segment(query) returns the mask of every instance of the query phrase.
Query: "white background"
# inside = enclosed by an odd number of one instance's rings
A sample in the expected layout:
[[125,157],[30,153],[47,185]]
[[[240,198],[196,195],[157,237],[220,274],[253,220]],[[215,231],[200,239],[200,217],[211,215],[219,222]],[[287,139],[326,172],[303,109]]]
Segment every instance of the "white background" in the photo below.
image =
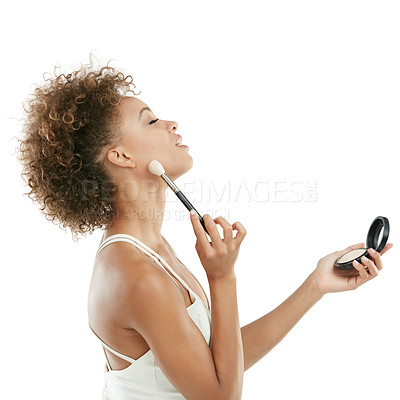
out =
[[[308,398],[309,400],[399,398],[398,378],[400,353],[399,342],[399,172],[400,14],[397,1],[166,1],[126,1],[10,2],[3,8],[1,30],[1,157],[3,226],[1,232],[2,253],[0,286],[2,399],[101,399],[105,360],[101,345],[90,330],[87,321],[87,296],[95,252],[101,236],[100,230],[74,243],[70,233],[47,221],[26,195],[15,153],[22,122],[22,102],[43,80],[41,76],[59,64],[66,73],[88,61],[91,50],[102,64],[113,58],[112,66],[132,75],[140,99],[150,106],[158,118],[176,121],[194,162],[193,168],[176,182],[200,212],[242,222],[248,232],[235,267],[238,280],[239,313],[242,327],[272,310],[297,289],[324,255],[365,240],[370,223],[379,214],[391,220],[390,242],[395,246],[384,257],[384,267],[378,277],[352,292],[328,294],[306,314],[280,344],[244,374],[243,400]],[[169,190],[166,207],[172,213],[161,230],[181,260],[194,272],[209,296],[208,282],[195,250],[195,239],[186,209]],[[231,194],[222,191],[230,185]]]

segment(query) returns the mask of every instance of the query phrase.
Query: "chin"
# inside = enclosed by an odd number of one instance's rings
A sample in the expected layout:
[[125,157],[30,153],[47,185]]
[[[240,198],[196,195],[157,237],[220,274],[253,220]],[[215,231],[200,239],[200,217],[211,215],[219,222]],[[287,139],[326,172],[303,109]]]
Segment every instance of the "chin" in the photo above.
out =
[[191,169],[193,165],[193,158],[188,154],[186,155],[188,156],[183,159],[179,160],[179,163],[175,163],[174,167],[170,169],[172,170],[171,171],[169,175],[166,169],[166,174],[171,178],[169,179],[175,180],[179,178],[179,177],[183,175]]

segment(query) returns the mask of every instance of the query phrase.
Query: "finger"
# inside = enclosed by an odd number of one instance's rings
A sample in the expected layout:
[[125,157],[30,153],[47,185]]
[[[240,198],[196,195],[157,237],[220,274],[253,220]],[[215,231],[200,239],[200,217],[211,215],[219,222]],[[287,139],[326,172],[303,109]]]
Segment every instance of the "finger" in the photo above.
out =
[[247,233],[246,229],[244,227],[241,223],[237,221],[232,226],[233,229],[238,231],[235,237],[234,238],[234,242],[239,244],[240,245]]
[[[359,272],[359,276],[362,281],[363,281],[368,279],[368,275],[369,276],[363,265],[359,263],[355,260],[353,260],[352,264],[355,269]],[[364,283],[362,282],[359,284]]]
[[371,258],[372,256],[373,261],[376,266],[378,270],[381,270],[383,267],[381,259],[380,253],[369,247],[368,252]]
[[200,220],[198,215],[195,211],[194,215],[190,214],[190,218],[193,228],[194,232],[199,243],[205,250],[210,244],[203,227],[200,222]]
[[361,259],[362,264],[366,266],[370,274],[370,278],[373,278],[377,276],[378,274],[378,270],[376,266],[373,261],[364,256]]
[[224,218],[222,216],[215,218],[213,221],[221,225],[223,229],[224,235],[223,241],[225,242],[228,241],[232,241],[233,237],[233,233],[232,228],[228,221]]
[[388,243],[380,253],[380,255],[382,255],[386,252],[391,248],[393,247],[393,244],[392,243]]
[[222,240],[219,233],[218,229],[212,218],[209,214],[205,214],[203,218],[204,221],[208,232],[211,238],[211,246],[217,249],[222,247]]

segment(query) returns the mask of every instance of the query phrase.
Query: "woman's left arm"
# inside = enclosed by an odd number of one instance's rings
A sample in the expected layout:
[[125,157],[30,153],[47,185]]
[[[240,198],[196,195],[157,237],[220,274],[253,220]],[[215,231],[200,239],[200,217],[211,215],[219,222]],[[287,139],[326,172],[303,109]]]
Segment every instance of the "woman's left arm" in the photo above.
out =
[[367,281],[373,279],[383,267],[381,256],[394,245],[390,243],[379,253],[368,250],[372,260],[362,260],[362,265],[353,263],[354,269],[345,271],[339,270],[333,266],[336,259],[345,253],[353,249],[363,247],[364,243],[360,243],[333,253],[319,260],[317,267],[297,290],[281,304],[269,313],[241,328],[244,358],[244,372],[263,357],[284,338],[309,309],[321,299],[325,294],[330,293],[356,289]]

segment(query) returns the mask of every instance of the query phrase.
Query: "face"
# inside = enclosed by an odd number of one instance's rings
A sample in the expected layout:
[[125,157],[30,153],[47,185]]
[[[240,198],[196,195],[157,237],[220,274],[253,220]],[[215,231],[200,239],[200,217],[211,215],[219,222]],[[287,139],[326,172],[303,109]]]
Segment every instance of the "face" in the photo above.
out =
[[150,179],[156,177],[148,171],[147,166],[153,160],[158,160],[163,166],[166,174],[173,180],[187,172],[193,166],[193,159],[188,153],[188,149],[183,147],[179,147],[174,144],[180,136],[176,133],[178,126],[177,122],[158,119],[149,106],[142,101],[134,97],[125,96],[117,107],[122,117],[121,126],[121,141],[119,145],[110,149],[107,154],[109,161],[120,167],[125,167],[134,174],[136,178],[141,178]]

